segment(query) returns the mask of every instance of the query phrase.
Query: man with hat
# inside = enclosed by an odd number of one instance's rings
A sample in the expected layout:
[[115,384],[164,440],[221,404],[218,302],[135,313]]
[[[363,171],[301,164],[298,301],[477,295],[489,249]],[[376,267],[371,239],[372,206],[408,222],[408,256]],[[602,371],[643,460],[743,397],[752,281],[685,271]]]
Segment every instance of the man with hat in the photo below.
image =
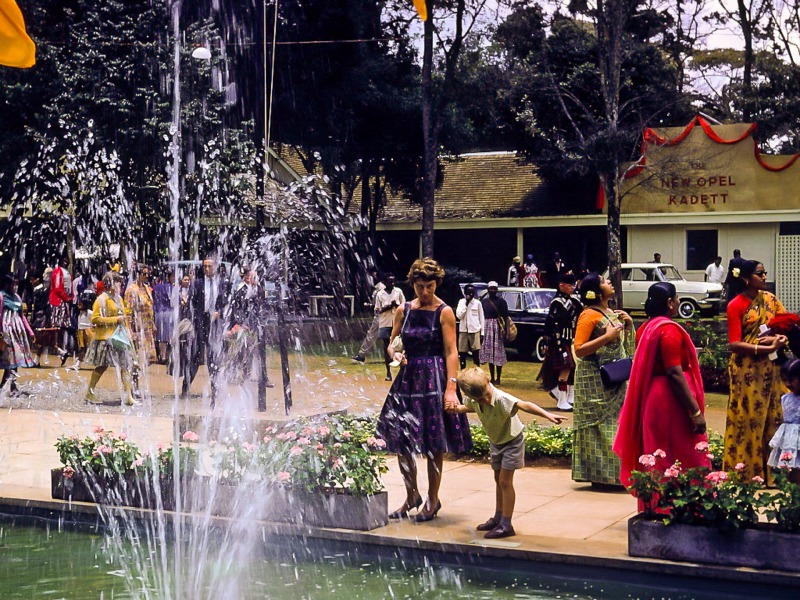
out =
[[574,294],[576,279],[572,272],[559,275],[557,293],[550,305],[548,316],[545,323],[545,335],[547,339],[547,349],[538,378],[542,381],[542,385],[557,401],[557,409],[571,412],[574,396],[574,379],[575,363],[572,348],[577,319],[583,307],[578,296]]
[[518,286],[522,285],[522,268],[521,259],[519,256],[515,256],[512,261],[512,265],[508,268],[507,285],[510,286]]

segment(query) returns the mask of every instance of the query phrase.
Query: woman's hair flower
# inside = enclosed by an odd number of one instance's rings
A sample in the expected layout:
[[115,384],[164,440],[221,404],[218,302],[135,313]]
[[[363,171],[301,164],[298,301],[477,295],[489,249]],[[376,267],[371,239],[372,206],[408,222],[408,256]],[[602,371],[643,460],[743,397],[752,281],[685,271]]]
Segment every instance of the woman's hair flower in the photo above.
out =
[[596,299],[596,295],[595,291],[591,290],[590,290],[585,293],[585,298],[589,300],[593,300]]
[[738,278],[740,275],[740,268],[736,267],[732,269],[731,274],[734,276],[732,277]]

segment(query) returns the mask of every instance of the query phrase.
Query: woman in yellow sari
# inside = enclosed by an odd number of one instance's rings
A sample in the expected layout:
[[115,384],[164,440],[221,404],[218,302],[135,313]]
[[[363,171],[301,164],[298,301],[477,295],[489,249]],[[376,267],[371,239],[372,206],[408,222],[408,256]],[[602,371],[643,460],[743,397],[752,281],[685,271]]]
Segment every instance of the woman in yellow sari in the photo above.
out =
[[760,335],[760,328],[785,309],[775,295],[765,291],[767,273],[762,262],[749,260],[739,269],[733,269],[732,295],[736,294],[727,306],[728,333],[731,356],[729,365],[730,391],[726,423],[723,469],[732,470],[740,463],[744,464],[743,472],[747,479],[757,476],[767,479],[769,472],[766,461],[769,455],[768,443],[782,421],[781,396],[788,392],[780,378],[779,366],[770,360],[769,355],[786,345],[787,339],[782,335]]

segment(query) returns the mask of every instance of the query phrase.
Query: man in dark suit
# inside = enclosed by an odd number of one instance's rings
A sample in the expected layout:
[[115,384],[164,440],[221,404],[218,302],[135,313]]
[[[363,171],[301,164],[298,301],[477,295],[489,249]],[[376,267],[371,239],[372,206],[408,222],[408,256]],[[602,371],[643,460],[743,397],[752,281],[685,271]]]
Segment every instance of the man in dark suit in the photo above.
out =
[[[730,300],[730,287],[732,282],[738,275],[746,260],[741,257],[741,253],[739,249],[733,249],[733,257],[729,262],[727,274],[724,284],[724,288],[725,297],[724,299],[726,302]],[[733,269],[737,269],[736,273]]]
[[191,352],[191,359],[188,377],[183,377],[182,396],[188,397],[191,384],[195,377],[200,366],[204,361],[208,368],[211,385],[211,406],[215,405],[217,390],[217,378],[221,362],[223,341],[223,327],[221,316],[227,303],[228,291],[228,282],[217,273],[217,261],[212,255],[203,260],[202,276],[195,279],[190,292],[191,321],[194,327],[194,340]]

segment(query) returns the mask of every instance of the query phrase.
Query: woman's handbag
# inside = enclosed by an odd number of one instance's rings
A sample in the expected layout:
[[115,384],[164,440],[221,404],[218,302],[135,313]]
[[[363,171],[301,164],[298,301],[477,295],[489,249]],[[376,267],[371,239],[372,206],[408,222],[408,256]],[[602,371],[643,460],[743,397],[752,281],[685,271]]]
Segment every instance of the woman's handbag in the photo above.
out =
[[127,351],[132,348],[132,344],[127,332],[125,325],[119,324],[109,340],[109,342],[113,348],[123,351]]
[[630,377],[632,365],[632,358],[623,358],[605,364],[600,367],[600,374],[603,385],[608,388],[617,386],[627,381]]
[[506,320],[505,327],[506,338],[505,338],[507,342],[512,342],[516,339],[518,334],[518,330],[516,324],[512,320],[509,315]]

